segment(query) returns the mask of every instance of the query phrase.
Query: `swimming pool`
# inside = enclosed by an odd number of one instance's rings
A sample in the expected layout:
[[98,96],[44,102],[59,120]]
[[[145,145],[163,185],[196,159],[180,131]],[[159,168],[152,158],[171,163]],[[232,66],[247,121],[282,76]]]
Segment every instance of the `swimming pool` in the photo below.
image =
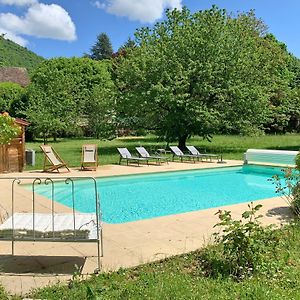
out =
[[[97,179],[97,185],[99,190],[102,213],[104,222],[116,224],[169,215],[188,212],[221,206],[247,202],[276,196],[274,185],[269,180],[272,175],[281,173],[282,168],[250,165],[238,167],[227,167],[199,170],[168,172],[138,175],[107,177]],[[95,197],[93,193],[93,183],[84,180],[76,182],[75,189],[75,209],[81,212],[88,213],[95,212]],[[63,183],[55,183],[55,201],[56,201],[72,208],[72,199],[70,199],[70,188]],[[38,194],[51,198],[51,187],[42,185],[35,188]]]
[[[275,188],[270,179],[272,175],[281,174],[281,168],[250,165],[238,167],[228,167],[200,170],[169,172],[156,173],[139,175],[121,176],[98,178],[97,182],[100,198],[103,220],[108,223],[116,224],[193,211],[273,197],[277,196],[275,192]],[[95,199],[92,182],[83,180],[75,183],[75,209],[81,212],[88,213],[95,212]],[[70,196],[70,188],[63,183],[55,183],[55,201],[63,204],[72,207],[72,200]],[[51,188],[46,185],[36,186],[36,192],[51,199]]]

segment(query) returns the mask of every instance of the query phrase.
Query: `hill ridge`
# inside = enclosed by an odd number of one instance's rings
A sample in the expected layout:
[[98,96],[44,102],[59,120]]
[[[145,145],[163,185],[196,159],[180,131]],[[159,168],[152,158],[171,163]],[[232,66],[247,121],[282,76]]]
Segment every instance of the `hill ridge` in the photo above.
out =
[[0,67],[22,67],[28,70],[29,74],[33,72],[33,71],[44,59],[43,57],[38,55],[31,51],[26,48],[19,45],[10,40],[6,39],[0,35]]

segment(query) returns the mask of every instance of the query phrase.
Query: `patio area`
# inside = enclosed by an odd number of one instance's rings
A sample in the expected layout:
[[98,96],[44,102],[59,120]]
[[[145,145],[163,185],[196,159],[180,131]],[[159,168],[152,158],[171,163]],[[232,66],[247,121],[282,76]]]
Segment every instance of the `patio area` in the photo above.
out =
[[[170,256],[195,250],[205,245],[210,241],[210,237],[214,230],[213,225],[219,221],[215,214],[218,209],[210,209],[150,219],[120,224],[111,224],[103,223],[103,234],[104,256],[102,260],[102,271],[116,270],[121,267],[130,267],[164,258]],[[24,242],[15,243],[16,257],[11,257],[11,242],[1,242],[0,264],[1,268],[0,282],[9,293],[23,294],[34,288],[40,287],[60,281],[71,279],[72,275],[76,270],[75,264],[83,275],[93,273],[97,263],[97,248],[95,244],[74,243]],[[82,176],[95,177],[169,171],[196,169],[204,168],[236,166],[242,165],[243,161],[227,161],[227,164],[207,163],[181,163],[173,162],[159,166],[155,165],[137,167],[131,166],[108,165],[99,167],[96,171],[80,171],[76,169],[72,169],[71,173],[53,174],[37,172],[24,172],[21,176],[38,177]],[[255,201],[264,205],[261,212],[264,216],[263,223],[268,224],[273,223],[279,225],[285,222],[290,217],[288,207],[282,198],[272,198]],[[10,212],[11,192],[10,181],[1,179],[8,177],[19,177],[20,173],[13,174],[0,174],[1,200],[1,210]],[[22,186],[18,186],[16,190],[17,194],[16,212],[31,212],[31,191],[25,190]],[[247,203],[226,206],[226,210],[231,210],[233,217],[240,218],[242,212],[247,209]],[[51,203],[48,199],[38,196],[36,212],[47,212]],[[70,208],[57,203],[56,208],[57,212],[69,212]]]

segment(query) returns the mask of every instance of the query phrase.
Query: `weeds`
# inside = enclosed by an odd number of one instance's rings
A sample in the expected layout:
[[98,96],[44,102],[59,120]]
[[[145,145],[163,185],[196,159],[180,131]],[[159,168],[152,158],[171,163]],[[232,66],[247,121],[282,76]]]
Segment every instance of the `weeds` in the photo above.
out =
[[214,227],[220,227],[221,231],[214,234],[217,245],[208,248],[204,251],[201,263],[206,269],[206,274],[210,276],[230,276],[237,280],[241,280],[254,274],[264,272],[268,273],[278,270],[278,266],[273,264],[274,260],[269,258],[276,256],[276,251],[279,244],[279,230],[274,230],[273,226],[263,227],[259,221],[262,216],[256,214],[262,206],[260,205],[254,206],[253,203],[248,205],[249,209],[242,214],[242,220],[236,220],[233,219],[230,211],[217,211],[220,222]]

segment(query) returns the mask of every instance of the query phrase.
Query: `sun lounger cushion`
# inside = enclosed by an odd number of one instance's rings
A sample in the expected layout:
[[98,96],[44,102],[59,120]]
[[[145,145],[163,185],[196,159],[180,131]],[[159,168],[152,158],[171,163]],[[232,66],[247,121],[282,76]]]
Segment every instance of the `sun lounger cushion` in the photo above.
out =
[[[74,238],[74,218],[73,214],[54,214],[54,223],[52,220],[52,214],[36,213],[34,216],[35,227],[34,228],[36,238],[53,238],[53,223],[54,225],[54,238],[69,239]],[[14,222],[14,236],[18,238],[33,237],[33,213],[14,213],[14,219],[10,216],[4,223],[0,225],[0,238],[4,238],[8,236],[12,236],[13,230],[13,220]],[[95,214],[85,214],[75,213],[75,228],[76,238],[89,239],[97,239],[97,233],[96,218]]]

